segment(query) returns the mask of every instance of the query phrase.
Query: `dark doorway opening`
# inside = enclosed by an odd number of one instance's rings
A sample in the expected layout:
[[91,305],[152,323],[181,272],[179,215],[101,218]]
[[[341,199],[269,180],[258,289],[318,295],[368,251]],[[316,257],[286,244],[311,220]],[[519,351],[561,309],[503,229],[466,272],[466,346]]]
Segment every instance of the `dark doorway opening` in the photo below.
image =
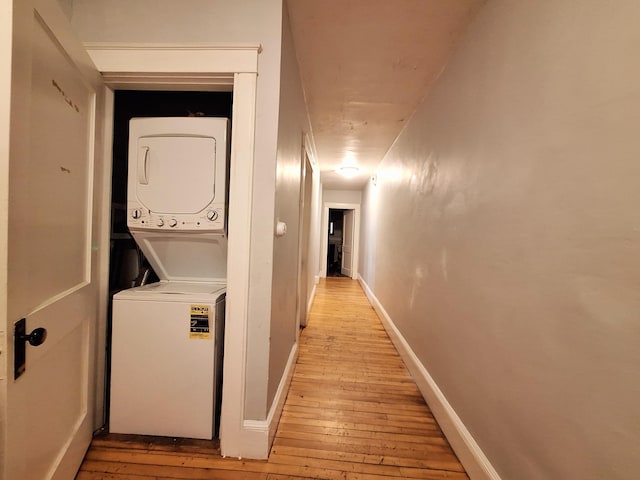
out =
[[343,241],[343,220],[345,209],[329,209],[329,224],[327,250],[327,276],[334,277],[346,277],[341,273],[342,265]]

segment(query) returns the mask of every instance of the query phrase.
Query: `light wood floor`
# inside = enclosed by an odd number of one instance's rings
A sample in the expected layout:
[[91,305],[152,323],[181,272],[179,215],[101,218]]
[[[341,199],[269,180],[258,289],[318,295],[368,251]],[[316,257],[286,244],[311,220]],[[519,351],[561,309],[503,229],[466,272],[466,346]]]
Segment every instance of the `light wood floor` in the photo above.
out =
[[465,473],[403,364],[357,282],[343,278],[328,278],[319,284],[307,327],[301,334],[298,362],[268,462],[220,458],[216,442],[107,434],[94,439],[76,480],[257,479],[272,480],[295,479],[360,480],[407,479],[469,479]]

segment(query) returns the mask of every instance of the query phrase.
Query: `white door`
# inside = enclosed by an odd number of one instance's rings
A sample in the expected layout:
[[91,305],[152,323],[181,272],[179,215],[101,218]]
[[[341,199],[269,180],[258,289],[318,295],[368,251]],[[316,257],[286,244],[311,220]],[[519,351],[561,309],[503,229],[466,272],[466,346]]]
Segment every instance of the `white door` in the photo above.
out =
[[[93,429],[93,369],[95,325],[98,310],[97,271],[97,211],[93,209],[95,152],[100,146],[95,140],[95,132],[102,132],[96,121],[101,92],[98,73],[91,69],[89,57],[72,35],[66,19],[55,0],[0,0],[4,12],[0,29],[0,76],[0,156],[0,251],[8,253],[0,257],[0,314],[4,316],[0,326],[4,332],[1,390],[4,405],[0,415],[1,442],[0,479],[7,480],[73,479],[91,438]],[[22,318],[26,319],[26,334],[40,327],[47,330],[46,341],[37,347],[14,339],[14,325]],[[15,379],[15,361],[21,343],[25,348],[24,374]]]
[[345,210],[343,214],[343,231],[342,254],[341,274],[352,277],[353,250],[354,214],[354,210]]
[[297,302],[299,325],[303,327],[307,325],[308,304],[310,291],[309,286],[309,259],[310,245],[311,211],[312,175],[312,169],[307,155],[303,148],[301,171],[300,195],[299,236],[299,255],[298,288]]

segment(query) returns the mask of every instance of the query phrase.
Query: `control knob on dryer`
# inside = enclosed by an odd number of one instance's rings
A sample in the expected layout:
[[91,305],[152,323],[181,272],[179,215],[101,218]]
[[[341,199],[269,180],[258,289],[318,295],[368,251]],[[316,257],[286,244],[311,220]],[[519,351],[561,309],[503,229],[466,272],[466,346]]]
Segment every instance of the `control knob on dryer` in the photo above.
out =
[[214,210],[209,210],[206,215],[208,220],[213,221],[215,221],[218,217],[218,212]]
[[176,227],[178,223],[176,219],[174,218],[173,218],[169,220],[169,226],[173,228],[174,227]]

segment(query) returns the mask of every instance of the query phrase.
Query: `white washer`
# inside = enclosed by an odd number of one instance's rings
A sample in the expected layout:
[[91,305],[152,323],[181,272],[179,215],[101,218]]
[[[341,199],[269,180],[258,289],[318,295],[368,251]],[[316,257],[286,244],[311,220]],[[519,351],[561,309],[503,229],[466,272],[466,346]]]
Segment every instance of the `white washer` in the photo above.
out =
[[161,282],[123,291],[114,297],[112,331],[110,432],[208,439],[215,435],[215,407],[219,405],[222,361],[225,297],[225,285],[203,283]]

